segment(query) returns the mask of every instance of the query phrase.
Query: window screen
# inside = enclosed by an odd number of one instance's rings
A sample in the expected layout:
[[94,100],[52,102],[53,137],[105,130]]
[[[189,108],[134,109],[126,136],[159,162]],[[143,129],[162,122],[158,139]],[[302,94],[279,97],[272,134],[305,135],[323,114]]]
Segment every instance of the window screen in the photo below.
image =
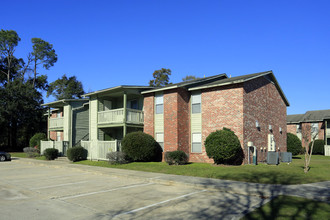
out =
[[155,98],[155,102],[156,114],[163,114],[163,94],[156,94]]
[[199,92],[197,93],[192,94],[191,99],[192,107],[192,111],[193,115],[195,113],[201,113],[201,93]]
[[156,133],[156,140],[162,148],[164,151],[164,133]]
[[201,133],[193,133],[192,136],[192,152],[197,153],[201,153],[202,151],[201,137]]

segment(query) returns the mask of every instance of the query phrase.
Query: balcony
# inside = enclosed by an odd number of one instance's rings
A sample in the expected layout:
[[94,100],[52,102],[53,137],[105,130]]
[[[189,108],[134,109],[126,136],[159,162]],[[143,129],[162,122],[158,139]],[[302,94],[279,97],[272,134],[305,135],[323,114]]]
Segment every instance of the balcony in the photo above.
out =
[[50,118],[49,121],[49,130],[63,130],[64,120],[64,118],[63,117],[60,117],[56,118]]
[[[110,110],[98,112],[98,123],[99,125],[112,124],[119,124],[124,123],[124,108]],[[131,109],[126,109],[126,123],[135,124],[139,124],[143,125],[144,121],[143,116],[143,111],[139,110]]]

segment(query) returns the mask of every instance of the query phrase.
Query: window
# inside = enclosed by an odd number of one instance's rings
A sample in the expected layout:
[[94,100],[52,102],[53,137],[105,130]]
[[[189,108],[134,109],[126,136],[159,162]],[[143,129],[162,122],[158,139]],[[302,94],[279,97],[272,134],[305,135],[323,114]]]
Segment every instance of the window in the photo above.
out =
[[330,138],[327,138],[327,145],[330,145]]
[[164,152],[164,133],[156,133],[156,140],[162,148]]
[[296,133],[301,133],[301,125],[299,123],[296,128]]
[[195,153],[201,153],[202,151],[201,137],[201,133],[193,133],[192,136],[192,152]]
[[156,114],[163,114],[163,107],[164,109],[163,102],[163,94],[156,94],[155,98],[155,102]]
[[193,114],[197,113],[201,113],[201,93],[199,92],[192,94],[191,98],[192,108],[192,112]]
[[136,100],[130,100],[129,103],[129,108],[134,109],[138,109],[138,101]]
[[57,141],[61,141],[61,132],[56,132],[57,134],[57,138],[56,139]]

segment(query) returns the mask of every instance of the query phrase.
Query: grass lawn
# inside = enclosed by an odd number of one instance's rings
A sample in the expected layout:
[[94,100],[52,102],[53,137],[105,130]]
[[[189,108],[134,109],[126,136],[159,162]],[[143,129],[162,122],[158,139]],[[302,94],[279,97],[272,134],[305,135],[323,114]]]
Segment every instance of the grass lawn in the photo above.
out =
[[202,163],[193,163],[186,165],[176,166],[174,165],[170,166],[163,162],[137,162],[120,165],[111,165],[105,161],[91,161],[87,160],[74,163],[79,164],[114,168],[135,170],[160,173],[181,175],[201,177],[221,179],[234,180],[240,181],[273,184],[300,184],[325,181],[330,180],[330,174],[329,170],[330,164],[330,157],[328,157],[317,155],[312,155],[310,170],[306,175],[303,171],[304,156],[294,157],[292,164],[282,163],[279,166],[260,164],[256,166],[252,165],[232,166],[225,166]]
[[261,219],[265,219],[269,220],[274,219],[281,220],[304,219],[316,219],[321,220],[326,219],[330,219],[330,204],[302,198],[289,196],[279,196],[263,206],[246,215],[242,220]]

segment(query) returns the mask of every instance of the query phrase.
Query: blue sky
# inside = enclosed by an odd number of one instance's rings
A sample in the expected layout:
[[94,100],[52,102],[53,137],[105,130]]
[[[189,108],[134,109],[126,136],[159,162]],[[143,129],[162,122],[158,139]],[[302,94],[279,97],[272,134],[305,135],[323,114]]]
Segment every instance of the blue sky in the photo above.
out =
[[[152,76],[153,71],[162,68],[168,68],[172,70],[171,82],[180,82],[185,75],[208,76],[223,73],[234,76],[272,70],[289,101],[288,114],[299,114],[309,110],[330,109],[329,83],[330,79],[330,1],[314,1],[292,0],[288,1],[224,0],[213,1],[149,0],[85,1],[81,0],[33,1],[11,1],[2,1],[0,17],[1,22],[0,29],[15,30],[22,39],[17,48],[15,56],[25,58],[32,46],[31,38],[38,37],[52,43],[58,55],[58,62],[49,70],[39,69],[40,73],[48,75],[49,83],[66,74],[70,76],[75,75],[83,84],[86,92],[94,91],[119,85],[147,85]],[[54,100],[49,97],[46,102]]]

